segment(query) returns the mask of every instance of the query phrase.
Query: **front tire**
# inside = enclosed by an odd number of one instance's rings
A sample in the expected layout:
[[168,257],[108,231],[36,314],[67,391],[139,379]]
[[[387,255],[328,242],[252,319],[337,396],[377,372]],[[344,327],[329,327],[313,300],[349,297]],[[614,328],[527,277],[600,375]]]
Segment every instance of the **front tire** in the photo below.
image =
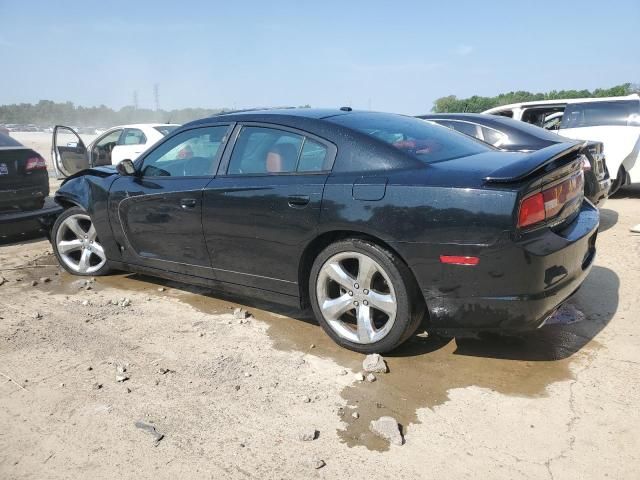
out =
[[406,265],[393,253],[371,242],[360,239],[347,239],[329,245],[316,257],[310,273],[309,292],[314,314],[326,333],[338,344],[348,349],[364,353],[384,353],[393,350],[410,337],[420,325],[425,309],[423,300],[413,276]]
[[60,264],[71,274],[83,276],[99,276],[108,274],[110,270],[106,254],[95,229],[92,219],[86,211],[79,207],[73,207],[64,211],[57,219],[52,228],[51,240],[54,252]]

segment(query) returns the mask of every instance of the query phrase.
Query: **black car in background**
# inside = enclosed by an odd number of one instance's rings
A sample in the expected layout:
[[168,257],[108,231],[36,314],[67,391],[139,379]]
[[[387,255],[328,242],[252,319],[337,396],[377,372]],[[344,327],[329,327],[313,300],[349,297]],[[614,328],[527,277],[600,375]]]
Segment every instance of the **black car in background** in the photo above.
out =
[[[450,113],[452,114],[431,114],[417,117],[434,122],[483,141],[505,151],[530,152],[564,142],[578,142],[528,123],[514,120],[510,118],[484,114]],[[595,205],[601,205],[607,198],[611,186],[611,182],[606,165],[603,143],[595,141],[588,141],[582,151],[588,161],[584,163],[585,189],[585,196]]]
[[63,267],[76,275],[105,275],[112,269],[134,271],[298,306],[310,305],[323,329],[340,345],[361,352],[389,352],[409,338],[426,318],[426,328],[451,334],[468,331],[520,331],[538,328],[583,283],[593,263],[599,217],[597,209],[583,199],[583,176],[580,145],[564,142],[528,154],[505,152],[447,129],[415,118],[390,114],[344,110],[304,109],[223,114],[181,126],[133,162],[126,159],[116,166],[93,167],[65,180],[54,199],[65,209],[53,226],[51,238],[55,254]]
[[45,229],[48,223],[50,229],[55,215],[60,212],[60,208],[52,202],[45,206],[49,192],[49,181],[46,163],[43,157],[33,150],[25,146],[7,135],[0,133],[0,239],[11,237],[22,233]]

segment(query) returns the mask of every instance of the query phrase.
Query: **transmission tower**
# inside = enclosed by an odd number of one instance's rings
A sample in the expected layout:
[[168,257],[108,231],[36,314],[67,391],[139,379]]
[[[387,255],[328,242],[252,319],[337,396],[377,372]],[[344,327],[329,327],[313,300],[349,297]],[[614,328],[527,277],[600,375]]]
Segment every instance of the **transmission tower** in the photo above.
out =
[[159,111],[160,107],[159,94],[159,85],[157,82],[155,85],[154,83],[153,94],[154,92],[155,110],[158,111]]

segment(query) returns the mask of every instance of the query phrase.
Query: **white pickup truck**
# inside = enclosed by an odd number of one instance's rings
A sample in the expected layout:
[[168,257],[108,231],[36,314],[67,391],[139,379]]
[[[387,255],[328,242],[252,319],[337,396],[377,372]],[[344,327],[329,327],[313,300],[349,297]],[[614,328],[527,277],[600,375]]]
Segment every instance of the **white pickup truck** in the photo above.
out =
[[566,137],[575,139],[600,141],[604,144],[607,166],[612,180],[611,195],[624,184],[640,183],[640,95],[634,94],[629,96],[619,97],[588,98],[526,102],[496,107],[482,113],[504,116],[534,124],[554,131]]

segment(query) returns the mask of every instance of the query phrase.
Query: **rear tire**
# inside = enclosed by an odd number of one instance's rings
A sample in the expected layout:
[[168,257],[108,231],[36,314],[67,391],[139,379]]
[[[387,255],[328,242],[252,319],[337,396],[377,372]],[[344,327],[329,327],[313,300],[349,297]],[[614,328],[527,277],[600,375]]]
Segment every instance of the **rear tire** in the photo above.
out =
[[360,239],[346,239],[329,245],[317,256],[311,269],[309,283],[309,294],[315,317],[328,335],[342,347],[362,353],[386,353],[396,348],[414,334],[421,322],[425,311],[425,304],[415,280],[408,267],[393,253],[371,242]]
[[83,276],[99,276],[108,274],[110,269],[106,254],[99,239],[91,218],[85,210],[79,207],[73,207],[66,210],[58,217],[53,226],[51,236],[51,241],[54,252],[60,264],[71,274]]

